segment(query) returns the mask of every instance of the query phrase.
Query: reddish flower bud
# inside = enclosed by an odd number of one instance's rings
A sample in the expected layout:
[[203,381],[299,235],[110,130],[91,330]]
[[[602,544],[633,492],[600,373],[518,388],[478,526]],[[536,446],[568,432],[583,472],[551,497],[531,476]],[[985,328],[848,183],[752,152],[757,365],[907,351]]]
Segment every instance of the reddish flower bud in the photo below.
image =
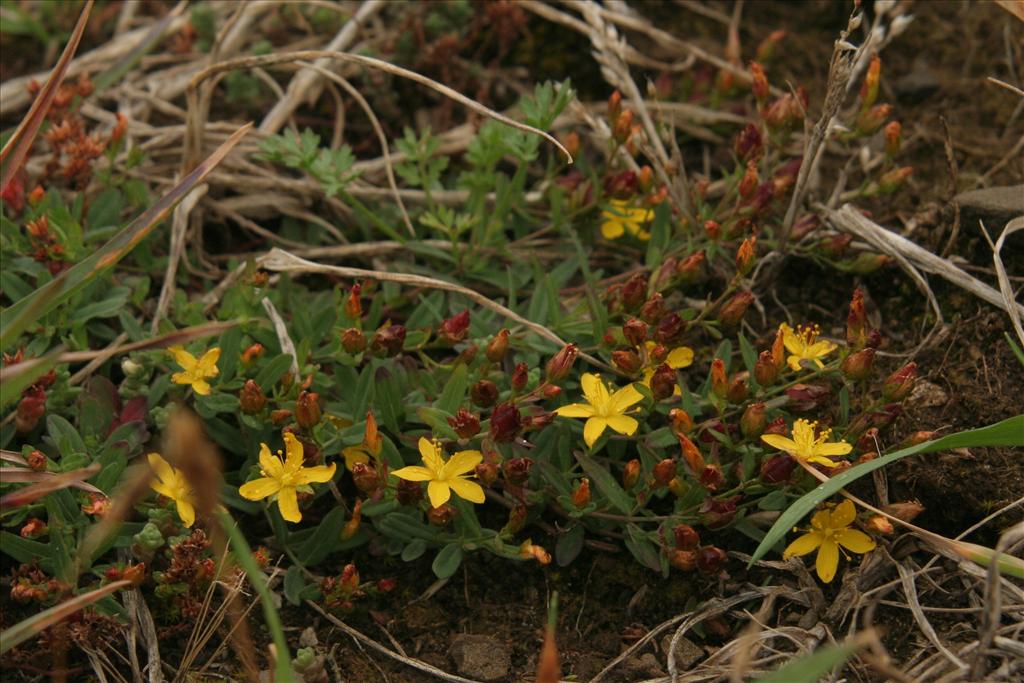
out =
[[678,408],[674,408],[670,410],[668,415],[670,423],[670,428],[676,436],[688,434],[693,428],[693,421],[691,417],[685,410]]
[[872,57],[860,91],[861,105],[862,110],[866,110],[872,106],[876,100],[879,92],[881,61],[877,54]]
[[757,239],[755,235],[744,239],[737,251],[735,262],[738,273],[742,276],[748,275],[752,270],[755,264],[756,254],[756,245]]
[[513,390],[517,392],[521,391],[526,385],[528,381],[528,368],[526,362],[522,362],[517,364],[512,373],[510,382]]
[[712,363],[711,368],[711,385],[713,393],[721,399],[725,399],[728,395],[729,385],[724,362],[721,358],[715,358]]
[[677,468],[675,461],[671,459],[665,459],[655,464],[652,472],[655,483],[660,486],[667,486],[670,481],[676,476]]
[[899,152],[901,144],[901,132],[902,128],[900,122],[895,120],[890,122],[886,125],[884,130],[885,142],[885,149],[887,154],[891,157],[895,157]]
[[730,403],[737,404],[741,403],[746,400],[748,393],[748,384],[749,372],[743,371],[733,375],[730,380],[727,395],[727,399]]
[[45,413],[46,395],[45,391],[36,385],[25,390],[16,408],[15,421],[16,432],[27,433],[35,429],[39,421]]
[[891,535],[895,530],[891,522],[886,518],[880,515],[874,515],[867,519],[864,525],[866,529],[872,532],[884,535]]
[[292,411],[287,409],[279,409],[271,412],[270,416],[273,423],[276,424],[281,424],[288,420],[292,417]]
[[748,123],[738,135],[734,144],[734,150],[737,156],[744,162],[758,159],[762,156],[764,149],[763,137],[759,128],[755,123]]
[[917,368],[916,363],[911,362],[891,374],[885,381],[883,385],[883,395],[886,400],[891,401],[901,401],[909,395],[915,383],[917,376]]
[[678,313],[670,312],[660,319],[657,324],[654,334],[655,340],[660,344],[672,345],[677,342],[685,329],[686,323]]
[[831,399],[831,389],[828,385],[806,384],[798,383],[785,391],[791,402],[791,410],[804,413],[813,411],[827,404]]
[[696,562],[697,569],[704,574],[711,575],[715,575],[719,573],[727,562],[728,557],[724,550],[713,546],[706,546],[701,548],[697,551]]
[[755,439],[763,433],[767,424],[767,420],[765,412],[766,408],[764,402],[758,402],[748,405],[740,419],[740,426],[742,434],[749,439]]
[[254,343],[244,350],[240,356],[241,362],[245,365],[249,365],[255,360],[263,356],[265,350],[262,344]]
[[622,99],[621,93],[616,89],[608,98],[607,107],[607,111],[609,127],[614,128],[622,111],[621,101]]
[[250,379],[246,381],[239,394],[240,408],[245,414],[255,414],[261,412],[266,405],[267,399],[260,387],[255,381]]
[[396,500],[402,505],[412,506],[417,504],[423,497],[423,492],[421,484],[417,482],[399,479],[396,488]]
[[321,409],[319,403],[319,397],[317,393],[313,392],[302,391],[298,396],[294,413],[297,424],[304,429],[310,429],[318,424],[321,418]]
[[765,434],[775,434],[785,436],[789,435],[789,428],[784,418],[778,417],[771,421],[765,429]]
[[669,563],[676,568],[686,572],[693,571],[696,567],[696,551],[675,549],[669,552]]
[[30,518],[20,530],[20,537],[27,539],[33,539],[45,535],[48,531],[47,525],[41,519],[35,518]]
[[906,179],[913,173],[913,167],[909,166],[893,169],[880,176],[878,182],[878,191],[882,194],[891,194],[901,187]]
[[508,521],[501,531],[503,535],[514,535],[524,528],[527,520],[528,512],[525,505],[517,505],[510,510]]
[[710,240],[717,240],[721,235],[721,226],[719,222],[712,219],[705,220],[704,226],[705,232]]
[[621,299],[623,306],[626,311],[636,311],[644,302],[646,297],[647,287],[647,278],[641,273],[634,273],[621,288]]
[[509,345],[510,330],[506,329],[501,329],[492,339],[486,347],[485,354],[488,360],[493,363],[500,363],[505,358]]
[[716,464],[707,464],[702,472],[700,472],[698,480],[704,488],[713,493],[719,491],[725,483],[725,476],[720,466]]
[[695,550],[700,544],[700,537],[698,532],[691,526],[687,524],[681,524],[674,527],[673,531],[675,542],[675,547],[680,550]]
[[705,276],[705,268],[706,256],[703,250],[692,254],[677,262],[675,271],[681,283],[685,285],[693,284],[702,280]]
[[477,465],[474,472],[480,484],[484,486],[491,486],[497,480],[500,470],[497,464],[490,462],[485,462]]
[[573,505],[578,509],[582,509],[591,503],[591,495],[589,479],[585,477],[580,480],[578,484],[571,494],[571,498]]
[[666,313],[663,298],[660,293],[654,293],[642,306],[639,314],[641,319],[649,324],[653,325],[658,323]]
[[356,282],[351,288],[345,303],[345,312],[349,319],[355,321],[360,319],[362,315],[362,309],[360,297],[362,286]]
[[521,544],[519,548],[519,553],[522,558],[527,559],[534,559],[541,565],[546,565],[551,563],[551,555],[542,547],[534,544],[528,539]]
[[711,498],[706,499],[701,505],[698,511],[702,524],[709,529],[719,529],[728,525],[734,518],[736,514],[738,497],[727,500],[718,500]]
[[866,380],[871,374],[873,367],[875,352],[874,348],[864,348],[849,355],[844,359],[841,365],[841,371],[847,378],[856,381]]
[[937,438],[939,432],[931,431],[915,431],[898,444],[897,450],[917,445]]
[[362,331],[356,328],[349,328],[342,333],[341,340],[341,344],[344,350],[350,354],[358,354],[365,350],[367,344],[365,336]]
[[525,457],[520,457],[507,460],[502,465],[503,474],[506,482],[515,486],[521,486],[525,484],[529,478],[533,463],[532,459]]
[[496,442],[511,442],[519,432],[522,426],[521,416],[518,407],[510,402],[501,404],[494,408],[490,418],[490,436]]
[[878,131],[882,126],[891,113],[891,105],[887,104],[879,104],[861,112],[856,123],[856,131],[860,134],[866,136],[872,135]]
[[763,104],[767,99],[769,95],[769,84],[763,68],[757,61],[750,62],[751,85],[752,93],[759,104]]
[[676,372],[666,363],[661,363],[654,371],[651,377],[650,384],[651,393],[656,401],[660,401],[672,397],[677,387],[677,379]]
[[754,377],[758,384],[763,387],[768,387],[775,383],[779,373],[778,369],[775,365],[770,351],[763,351],[759,355],[754,367]]
[[575,131],[571,131],[562,138],[561,142],[568,152],[571,157],[575,158],[580,150],[581,142],[579,134]]
[[388,326],[379,328],[373,335],[370,344],[371,351],[377,355],[385,357],[393,357],[402,352],[407,332],[405,327],[401,325],[390,325]]
[[860,350],[866,345],[868,332],[868,325],[864,299],[862,290],[858,287],[854,291],[850,305],[847,319],[846,340],[849,347],[854,350]]
[[632,459],[625,464],[622,477],[622,482],[623,488],[627,491],[632,490],[638,481],[641,471],[641,462],[637,459]]
[[637,175],[637,185],[639,192],[646,195],[653,189],[654,173],[652,169],[649,165],[643,165]]
[[878,443],[879,429],[872,427],[865,431],[856,442],[856,448],[859,452],[866,453],[878,453],[879,449]]
[[756,52],[756,58],[758,62],[763,63],[770,61],[774,55],[777,46],[783,39],[786,35],[786,30],[778,29],[773,32],[758,45]]
[[612,352],[612,361],[614,365],[629,374],[635,374],[642,366],[642,362],[638,355],[633,351],[627,350],[617,350]]
[[756,162],[752,160],[747,162],[746,170],[739,184],[738,189],[740,197],[744,199],[750,198],[756,191],[760,183]]
[[549,360],[546,367],[546,376],[548,381],[555,383],[567,377],[569,374],[578,356],[578,347],[573,343],[568,344]]
[[632,111],[627,109],[621,113],[612,128],[612,136],[615,141],[620,144],[624,144],[629,141],[633,131],[633,123],[634,115]]
[[641,347],[646,340],[648,335],[648,326],[642,321],[636,318],[631,318],[622,325],[622,331],[625,338],[633,347]]
[[47,467],[48,461],[45,455],[40,450],[34,450],[29,453],[26,460],[29,468],[35,471],[45,471]]
[[706,463],[698,447],[691,439],[684,435],[677,433],[676,435],[680,445],[683,459],[693,476],[697,476],[705,470]]
[[447,502],[438,507],[430,507],[427,512],[427,518],[429,523],[434,526],[440,527],[444,527],[451,523],[455,516],[456,512],[455,508]]
[[904,501],[882,506],[883,511],[905,522],[912,522],[925,508],[919,501]]
[[562,393],[562,388],[554,385],[549,385],[544,387],[543,392],[543,396],[547,399],[551,399],[555,398]]
[[463,408],[460,408],[454,417],[447,420],[449,424],[461,439],[469,439],[479,433],[480,425],[480,420],[478,415],[474,414]]
[[443,321],[439,327],[438,332],[438,340],[444,344],[453,345],[463,340],[467,335],[470,323],[470,314],[469,310],[465,310]]
[[796,460],[787,454],[777,454],[767,458],[762,461],[760,469],[760,476],[763,481],[772,484],[779,484],[788,481],[797,465]]
[[746,291],[742,291],[735,294],[721,309],[718,315],[719,322],[728,327],[735,327],[739,324],[754,299],[754,295],[750,292]]
[[496,385],[491,380],[478,380],[471,388],[470,393],[470,397],[473,404],[484,408],[489,407],[495,404],[499,397],[499,391]]
[[552,412],[541,412],[532,415],[524,419],[523,424],[524,429],[532,430],[541,429],[553,423],[556,414]]

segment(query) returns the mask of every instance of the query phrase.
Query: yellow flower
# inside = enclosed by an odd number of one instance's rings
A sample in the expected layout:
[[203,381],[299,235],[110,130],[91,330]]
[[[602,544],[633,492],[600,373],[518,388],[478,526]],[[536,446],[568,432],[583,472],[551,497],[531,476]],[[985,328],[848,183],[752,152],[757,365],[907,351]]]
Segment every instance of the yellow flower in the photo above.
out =
[[483,487],[465,477],[484,459],[481,451],[471,450],[456,452],[449,461],[444,460],[441,447],[437,442],[421,437],[418,443],[419,450],[425,467],[417,466],[408,466],[392,472],[395,476],[405,480],[417,482],[428,481],[427,492],[431,505],[436,508],[446,503],[450,498],[453,491],[460,497],[474,503],[482,503],[486,500]]
[[601,227],[602,235],[607,239],[611,240],[620,238],[627,232],[640,240],[645,241],[650,239],[650,232],[642,227],[653,219],[654,213],[651,209],[630,206],[626,200],[612,199],[610,203],[610,208],[602,211],[603,221]]
[[[667,355],[664,362],[668,364],[671,369],[676,370],[688,367],[693,364],[694,354],[692,349],[688,347],[682,346],[671,350]],[[652,363],[643,368],[643,375],[642,384],[650,388],[652,378],[656,369],[659,364]],[[645,341],[645,347],[649,358],[653,350],[658,345],[652,341]],[[682,396],[681,388],[677,384],[674,389],[673,396]]]
[[613,431],[629,436],[633,435],[639,426],[637,420],[624,414],[629,408],[643,399],[643,395],[631,384],[611,394],[599,376],[585,372],[581,378],[581,385],[588,404],[570,404],[554,410],[557,415],[574,418],[587,418],[584,428],[584,439],[588,447],[592,446],[609,426]]
[[819,436],[815,437],[815,424],[803,419],[797,419],[794,424],[792,431],[793,439],[775,434],[766,434],[761,436],[762,441],[777,449],[781,450],[800,460],[810,463],[819,463],[828,467],[835,467],[839,465],[836,461],[830,460],[828,456],[839,456],[848,454],[852,449],[852,445],[844,441],[827,442],[832,430],[825,430]]
[[831,510],[820,510],[813,515],[809,531],[792,542],[784,551],[784,557],[803,556],[817,550],[816,565],[817,574],[823,582],[828,583],[834,578],[838,567],[840,546],[854,553],[863,554],[873,550],[876,544],[868,535],[850,527],[856,517],[855,505],[847,499]]
[[157,493],[174,501],[178,515],[185,527],[190,528],[195,522],[195,510],[193,502],[193,493],[182,471],[173,467],[157,453],[151,453],[146,457],[157,478],[150,486]]
[[209,395],[211,387],[206,380],[218,375],[219,371],[216,365],[221,352],[220,347],[215,347],[209,350],[198,360],[181,346],[171,346],[168,350],[172,355],[176,363],[183,368],[183,372],[179,372],[172,375],[172,381],[177,384],[190,385],[197,395]]
[[303,467],[304,451],[302,444],[291,432],[285,432],[284,437],[286,452],[286,457],[282,459],[280,450],[274,457],[265,443],[261,444],[259,459],[262,477],[245,483],[240,487],[239,492],[243,498],[254,501],[277,495],[277,501],[282,517],[289,522],[300,522],[302,517],[297,503],[297,491],[312,492],[311,483],[324,483],[332,478],[336,470],[336,465],[325,466]]
[[788,325],[784,323],[779,328],[782,333],[784,346],[790,353],[787,360],[791,369],[797,371],[801,370],[801,361],[810,361],[816,364],[819,369],[825,366],[820,359],[829,354],[837,348],[835,344],[827,341],[816,341],[821,329],[817,325],[811,326],[799,326],[795,331]]

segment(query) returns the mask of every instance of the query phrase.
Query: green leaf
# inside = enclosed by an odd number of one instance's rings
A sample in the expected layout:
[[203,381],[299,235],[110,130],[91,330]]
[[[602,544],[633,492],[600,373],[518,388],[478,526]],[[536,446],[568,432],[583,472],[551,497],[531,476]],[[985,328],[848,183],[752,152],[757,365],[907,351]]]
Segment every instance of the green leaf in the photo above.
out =
[[454,414],[462,402],[465,397],[468,384],[468,367],[464,364],[460,363],[454,370],[444,388],[441,395],[434,404],[435,407],[449,414]]
[[454,575],[461,563],[463,558],[463,551],[461,545],[457,543],[452,543],[445,546],[436,556],[432,564],[432,569],[437,578],[442,579],[447,579]]
[[285,574],[283,585],[283,589],[285,597],[290,604],[297,606],[301,604],[301,594],[307,585],[306,578],[302,570],[299,566],[295,565],[289,568]]
[[555,547],[555,560],[558,565],[564,567],[569,565],[581,552],[584,544],[585,536],[585,527],[581,524],[577,524],[558,537]]
[[32,564],[38,562],[43,571],[53,572],[53,552],[50,545],[24,538],[6,531],[0,531],[0,550],[22,564]]
[[625,515],[630,515],[633,507],[633,500],[621,487],[614,477],[608,470],[585,454],[578,454],[576,457],[585,473],[594,483],[597,489],[608,501],[614,507],[621,513]]
[[421,539],[412,539],[403,549],[401,555],[401,559],[406,562],[411,562],[423,555],[427,548],[427,543]]
[[900,450],[856,466],[829,479],[793,503],[776,521],[752,555],[748,567],[761,558],[801,520],[822,502],[861,477],[907,456],[951,449],[990,446],[1024,446],[1024,414],[982,428],[955,433]]
[[756,679],[758,683],[817,683],[831,670],[847,661],[858,651],[866,646],[867,642],[849,641],[846,643],[830,646],[801,657],[788,663],[768,676]]
[[255,381],[264,391],[268,391],[281,379],[291,366],[292,360],[291,356],[287,354],[279,354],[269,361],[256,376]]
[[657,548],[651,541],[647,539],[643,531],[635,525],[631,523],[627,525],[627,536],[624,540],[626,547],[638,562],[656,572],[661,572],[662,568],[660,558],[660,554]]
[[295,549],[296,556],[304,566],[311,566],[320,563],[329,555],[339,549],[341,541],[340,536],[347,518],[344,511],[341,507],[335,507],[326,515],[307,540]]

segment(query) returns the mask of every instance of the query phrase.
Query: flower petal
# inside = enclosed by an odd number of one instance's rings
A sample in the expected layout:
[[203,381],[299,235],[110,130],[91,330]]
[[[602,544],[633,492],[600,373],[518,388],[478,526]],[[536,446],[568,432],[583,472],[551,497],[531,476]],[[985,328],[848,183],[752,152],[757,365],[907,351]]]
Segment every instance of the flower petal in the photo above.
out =
[[595,416],[588,419],[584,426],[584,440],[588,448],[592,447],[607,427],[607,419]]
[[694,353],[692,349],[688,347],[677,347],[668,354],[666,361],[671,369],[681,369],[691,365],[694,358]]
[[639,425],[638,421],[630,416],[620,415],[617,415],[606,418],[608,426],[613,430],[624,435],[631,436],[635,434]]
[[633,405],[643,400],[643,396],[631,383],[615,392],[610,398],[610,413],[621,413]]
[[303,485],[313,483],[326,483],[332,479],[336,471],[336,464],[332,463],[328,466],[317,466],[305,468],[301,468],[293,477],[294,484]]
[[284,469],[291,472],[296,472],[301,469],[304,461],[304,448],[301,442],[290,432],[284,432],[284,437],[286,456],[284,465]]
[[477,465],[481,463],[483,459],[483,455],[480,451],[474,450],[468,450],[455,453],[442,469],[441,478],[450,480],[457,476],[473,471]]
[[418,443],[418,447],[422,460],[425,465],[431,472],[439,474],[443,468],[444,464],[440,446],[437,442],[421,437]]
[[460,497],[470,502],[480,504],[485,502],[485,493],[483,488],[475,482],[462,478],[456,478],[448,481],[448,484],[454,493]]
[[585,398],[593,407],[598,409],[602,406],[606,404],[608,396],[607,389],[599,376],[591,373],[584,373],[581,377],[581,385]]
[[876,545],[874,541],[866,534],[856,529],[848,528],[835,533],[834,537],[839,544],[851,551],[860,554],[866,553],[874,549]]
[[216,365],[219,359],[221,352],[220,347],[214,347],[202,355],[197,362],[196,368],[196,372],[207,377],[213,377],[219,375],[219,370]]
[[147,455],[147,459],[154,472],[161,482],[167,484],[172,484],[176,478],[174,470],[170,464],[157,453],[153,452]]
[[173,383],[181,385],[190,385],[193,383],[194,379],[191,373],[187,371],[182,372],[177,372],[172,374],[171,378]]
[[800,371],[802,368],[800,363],[801,357],[794,355],[790,355],[787,360],[790,368],[795,371]]
[[822,542],[817,554],[816,563],[816,570],[819,577],[824,583],[830,583],[834,577],[837,571],[839,559],[838,545],[832,539],[827,539]]
[[450,499],[451,491],[449,483],[435,480],[429,482],[427,489],[428,497],[432,506],[436,508],[444,504]]
[[761,440],[774,448],[790,453],[794,453],[798,450],[796,442],[791,439],[781,435],[773,434],[761,435]]
[[203,379],[194,379],[191,383],[192,389],[196,394],[205,396],[209,394],[211,390],[211,385]]
[[181,499],[176,499],[176,509],[179,517],[186,528],[191,528],[195,521],[195,510],[193,505],[189,501]]
[[181,346],[170,346],[167,351],[173,356],[175,362],[187,372],[191,371],[197,365],[197,361],[195,357]]
[[821,545],[823,538],[819,533],[811,532],[800,536],[796,539],[785,548],[783,555],[784,558],[804,556],[812,552]]
[[280,482],[276,479],[266,477],[262,477],[245,483],[239,487],[239,493],[244,499],[255,501],[264,499],[276,493],[281,490]]
[[150,484],[150,488],[157,493],[170,499],[175,501],[175,490],[159,481],[152,481]]
[[571,404],[557,408],[554,412],[560,416],[574,418],[579,418],[590,417],[594,415],[594,410],[592,406],[585,404],[578,404]]
[[345,460],[345,468],[351,472],[355,465],[369,462],[369,456],[361,446],[350,446],[342,449],[342,454]]
[[302,516],[298,506],[296,487],[292,486],[287,486],[280,489],[277,501],[282,516],[286,521],[296,523],[301,521]]
[[625,231],[623,222],[619,219],[613,218],[606,211],[605,215],[606,219],[602,222],[601,229],[602,236],[606,239],[613,240],[622,237]]
[[410,481],[429,481],[435,478],[435,473],[425,467],[417,466],[408,466],[390,473],[399,478]]
[[832,510],[830,525],[833,529],[838,529],[850,526],[856,518],[856,508],[852,501],[845,499]]
[[823,509],[818,511],[813,515],[811,520],[812,528],[818,530],[823,530],[832,528],[831,520],[832,516],[830,511],[826,509]]
[[829,456],[839,456],[849,454],[852,450],[854,446],[844,441],[829,443],[822,443],[814,446],[814,455]]
[[280,478],[284,468],[281,459],[272,455],[270,450],[267,444],[261,442],[261,448],[259,454],[259,462],[261,469],[266,476],[274,478]]
[[807,462],[820,464],[830,468],[838,467],[840,463],[819,455],[812,455],[802,459]]

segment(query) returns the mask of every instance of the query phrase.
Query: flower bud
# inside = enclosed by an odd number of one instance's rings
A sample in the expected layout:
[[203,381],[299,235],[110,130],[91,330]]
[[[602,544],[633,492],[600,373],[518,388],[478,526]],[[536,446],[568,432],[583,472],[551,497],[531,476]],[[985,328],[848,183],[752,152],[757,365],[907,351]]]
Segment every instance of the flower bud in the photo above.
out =
[[497,480],[500,469],[498,465],[492,462],[485,462],[477,465],[474,471],[476,477],[482,486],[489,487]]
[[502,362],[506,355],[509,345],[510,330],[506,329],[501,329],[491,340],[486,347],[485,354],[488,360],[493,363],[498,363]]
[[873,366],[875,351],[873,348],[864,348],[849,355],[844,359],[841,365],[841,370],[845,377],[854,381],[861,381],[866,379],[870,376]]
[[742,276],[748,275],[752,270],[755,264],[756,252],[756,245],[757,239],[755,235],[744,239],[737,251],[735,263],[738,273]]
[[351,288],[345,303],[345,312],[349,319],[353,321],[359,320],[362,315],[362,308],[360,298],[362,286],[356,282]]
[[748,383],[749,373],[744,371],[734,374],[730,381],[727,393],[727,399],[730,403],[737,404],[741,403],[746,400],[748,393]]
[[721,225],[718,221],[711,219],[705,220],[704,226],[705,232],[710,240],[718,240],[721,235]]
[[763,351],[759,355],[754,367],[754,377],[758,384],[763,387],[768,387],[775,383],[778,376],[779,372],[772,359],[772,355],[770,351]]
[[34,539],[44,535],[48,532],[47,526],[43,520],[36,518],[30,518],[20,530],[20,537],[27,539]]
[[439,527],[445,527],[455,518],[455,508],[447,502],[438,507],[430,507],[427,512],[428,521],[431,525]]
[[654,339],[660,344],[665,344],[670,345],[677,342],[685,329],[686,323],[678,313],[670,312],[660,319],[657,324],[654,334]]
[[729,391],[729,385],[724,362],[721,358],[715,358],[712,363],[711,368],[711,386],[713,393],[721,399],[725,399]]
[[797,463],[795,459],[787,454],[777,454],[764,459],[761,464],[760,471],[760,476],[763,481],[772,484],[779,484],[788,481],[796,467]]
[[711,498],[706,499],[701,505],[698,511],[701,522],[706,528],[714,530],[722,528],[726,526],[732,521],[736,514],[738,496],[728,500],[718,500]]
[[740,421],[740,426],[742,434],[749,439],[755,439],[763,433],[767,425],[766,408],[764,402],[757,402],[748,405],[743,414]]
[[554,383],[566,378],[569,374],[578,355],[578,347],[573,343],[568,344],[549,360],[546,367],[546,376],[548,381]]
[[527,559],[535,559],[539,564],[544,565],[550,564],[551,560],[551,556],[543,547],[532,544],[531,540],[528,539],[519,546],[519,553],[522,558]]
[[805,413],[813,411],[829,403],[831,399],[831,388],[826,385],[798,383],[784,392],[791,401],[791,409],[795,412]]
[[250,379],[246,381],[239,394],[240,408],[243,413],[250,414],[260,413],[266,405],[267,399],[260,387],[255,381]]
[[854,350],[859,350],[865,347],[867,341],[868,327],[863,291],[859,287],[854,290],[850,305],[847,319],[846,340],[849,347]]
[[751,85],[752,93],[759,104],[763,104],[767,99],[769,95],[769,84],[763,68],[757,61],[750,62]]
[[675,547],[680,550],[695,550],[700,544],[700,537],[698,532],[691,526],[687,524],[681,524],[674,527],[673,531],[675,542]]
[[773,32],[758,45],[756,52],[756,58],[758,62],[763,63],[770,61],[773,57],[777,46],[786,35],[786,30],[778,29]]
[[637,459],[632,459],[625,464],[622,477],[622,486],[627,491],[632,490],[638,482],[641,471],[641,462]]
[[556,415],[552,412],[541,411],[534,414],[523,419],[523,428],[527,430],[535,430],[544,428],[552,424]]
[[350,539],[355,536],[358,532],[361,525],[361,510],[363,503],[362,498],[355,501],[351,518],[345,524],[341,533],[341,540],[345,541]]
[[649,324],[657,324],[666,313],[662,295],[659,293],[654,293],[642,306],[639,314],[640,318]]
[[302,391],[298,396],[294,413],[297,424],[304,429],[310,429],[318,424],[321,418],[321,412],[318,394],[314,392]]
[[533,463],[532,459],[525,457],[520,457],[507,460],[502,465],[503,474],[506,482],[515,486],[521,486],[525,484],[529,478]]
[[728,327],[734,327],[739,324],[754,299],[754,295],[750,292],[746,291],[742,291],[735,294],[721,309],[718,315],[719,322]]
[[399,478],[396,488],[396,500],[402,505],[411,506],[415,505],[422,499],[423,495],[422,487],[419,482],[410,481]]
[[370,344],[371,351],[380,356],[387,357],[393,357],[398,355],[402,351],[406,336],[406,328],[401,325],[390,325],[388,326],[379,328],[373,335]]
[[638,355],[632,350],[620,350],[612,351],[612,362],[618,368],[629,374],[635,374],[642,366],[642,362]]
[[701,281],[705,275],[705,269],[706,257],[705,252],[702,250],[689,255],[676,263],[675,272],[681,284],[688,285]]
[[738,135],[734,144],[734,150],[737,156],[744,162],[751,160],[757,160],[762,156],[764,149],[763,137],[759,128],[755,123],[748,123]]
[[906,166],[888,171],[879,178],[878,183],[878,192],[884,195],[891,194],[901,187],[906,179],[913,173],[913,167]]
[[784,336],[781,326],[775,336],[771,350],[771,360],[777,371],[781,371],[785,364],[786,356],[784,342]]
[[696,551],[675,549],[669,552],[669,563],[676,568],[686,572],[693,571],[696,567]]
[[884,128],[885,146],[886,154],[894,158],[899,152],[901,144],[901,132],[902,128],[899,121],[894,120],[888,123]]
[[623,307],[626,311],[636,311],[644,302],[646,297],[647,287],[647,278],[641,273],[634,273],[621,288],[621,299]]
[[672,397],[677,387],[677,379],[676,372],[666,363],[662,363],[654,371],[651,377],[650,384],[651,391],[653,396],[656,401],[660,401]]
[[501,531],[502,535],[514,535],[524,528],[527,520],[528,512],[525,505],[517,505],[510,510],[508,520]]
[[133,565],[129,565],[125,567],[121,575],[122,579],[132,582],[133,585],[137,587],[141,585],[144,581],[146,576],[146,565],[143,561]]
[[650,192],[653,186],[654,178],[654,173],[652,168],[648,165],[644,165],[640,169],[639,173],[637,175],[637,185],[639,192],[646,195]]
[[47,457],[40,450],[32,450],[26,458],[28,467],[34,471],[45,471],[47,467],[48,461]]
[[674,408],[669,411],[668,416],[672,432],[678,436],[688,434],[693,428],[693,421],[690,415],[684,409],[678,408]]
[[725,483],[725,476],[720,466],[713,463],[706,465],[704,469],[699,475],[699,483],[707,490],[712,493],[719,491]]
[[667,486],[670,481],[676,476],[676,464],[674,460],[670,459],[665,459],[655,464],[652,471],[654,482],[659,486]]
[[701,573],[709,575],[715,575],[719,573],[727,562],[728,557],[724,550],[713,546],[706,546],[697,550],[696,561],[697,568]]
[[904,501],[882,506],[881,510],[905,522],[912,522],[925,508],[919,501]]
[[866,520],[865,525],[866,529],[872,532],[885,535],[890,535],[895,531],[891,522],[886,518],[880,515],[874,515]]
[[760,183],[756,162],[752,160],[747,162],[746,170],[738,186],[738,191],[741,198],[746,199],[750,198],[756,191]]
[[909,395],[915,383],[917,375],[917,368],[916,363],[911,362],[891,374],[885,381],[883,385],[883,395],[886,400],[895,402],[901,401]]
[[579,153],[581,142],[579,134],[575,131],[572,131],[564,136],[561,141],[563,146],[568,152],[571,157],[575,158]]
[[461,439],[469,439],[479,433],[480,427],[480,423],[479,416],[470,412],[464,408],[460,408],[454,417],[447,420],[449,424]]
[[341,340],[341,344],[344,350],[350,354],[358,354],[365,350],[367,344],[365,336],[361,330],[353,327],[346,330],[342,333]]
[[513,390],[517,392],[521,391],[526,385],[528,381],[528,368],[526,362],[522,362],[517,364],[512,373],[510,383]]
[[562,392],[561,387],[553,385],[546,385],[543,390],[543,396],[547,399],[553,399],[559,396]]
[[23,396],[17,405],[15,417],[15,425],[17,433],[27,433],[35,429],[45,412],[46,394],[44,390],[38,387],[30,387],[23,392]]
[[683,459],[686,463],[692,475],[696,477],[705,470],[706,463],[698,447],[690,438],[683,434],[677,433],[676,435],[680,445]]
[[872,57],[860,91],[861,105],[861,110],[866,110],[872,106],[877,99],[879,90],[881,62],[880,58],[877,54]]
[[356,463],[352,469],[352,475],[353,481],[358,489],[364,493],[371,494],[380,488],[381,482],[376,468],[368,463]]
[[874,135],[882,126],[891,113],[891,105],[885,104],[880,104],[861,112],[856,122],[856,131],[860,134],[866,136]]
[[287,409],[279,409],[271,412],[271,421],[275,424],[281,424],[288,420],[292,417],[292,411]]
[[898,444],[897,450],[917,445],[937,438],[939,432],[933,431],[915,431]]
[[582,509],[591,503],[591,495],[589,479],[585,477],[580,480],[577,486],[572,492],[571,497],[573,504],[577,509]]
[[609,126],[613,129],[622,111],[621,101],[622,97],[620,91],[616,90],[608,97],[607,110]]
[[521,416],[518,407],[513,403],[509,402],[500,404],[493,409],[490,419],[490,436],[497,443],[512,441],[519,432],[522,426]]
[[473,404],[484,408],[489,407],[495,404],[499,397],[499,391],[496,385],[490,380],[483,379],[476,382],[470,389],[470,397]]
[[470,311],[467,309],[443,321],[439,327],[438,332],[438,340],[445,344],[453,345],[463,340],[467,335],[470,323]]
[[642,321],[636,318],[629,318],[622,326],[623,337],[634,347],[639,347],[643,345],[647,338],[648,334],[648,326]]
[[634,115],[632,110],[627,109],[620,114],[612,128],[612,137],[620,145],[628,142],[632,134],[633,128],[633,121]]
[[774,131],[791,131],[797,128],[804,119],[804,108],[799,99],[791,93],[787,93],[774,101],[764,110],[763,118],[768,129]]

